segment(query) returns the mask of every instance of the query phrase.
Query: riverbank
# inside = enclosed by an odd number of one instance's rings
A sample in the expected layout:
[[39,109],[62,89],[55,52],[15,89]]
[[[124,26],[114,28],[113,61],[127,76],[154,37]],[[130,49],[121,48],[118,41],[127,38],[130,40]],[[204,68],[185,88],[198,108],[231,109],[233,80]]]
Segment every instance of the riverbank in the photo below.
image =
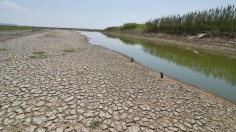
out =
[[82,36],[77,31],[59,30],[54,30],[49,32],[35,34],[5,41],[0,43],[0,47],[7,50],[0,51],[1,57],[0,70],[0,100],[1,104],[0,111],[0,131],[68,131],[77,130],[88,131],[94,128],[100,131],[196,131],[236,131],[236,105],[225,100],[165,76],[162,80],[159,74],[135,62],[130,62],[130,58],[106,48],[89,44],[86,37]]
[[214,55],[202,50],[194,49],[187,47],[180,46],[157,42],[134,38],[124,37],[116,35],[107,34],[103,34],[98,32],[83,32],[82,30],[81,34],[85,35],[90,38],[89,42],[95,45],[99,45],[126,55],[133,58],[137,62],[153,70],[159,72],[163,72],[167,76],[169,76],[187,84],[189,84],[194,86],[225,98],[234,102],[236,102],[235,89],[236,85],[236,69],[235,71],[236,61],[232,59],[219,55]]
[[178,36],[163,34],[151,34],[143,33],[140,31],[134,31],[130,30],[132,31],[103,31],[102,33],[130,38],[135,38],[150,41],[158,42],[175,45],[186,47],[193,49],[199,50],[203,50],[212,54],[215,54],[227,57],[234,59],[236,59],[236,41],[235,39],[231,39],[215,38],[206,38],[208,37],[199,38],[196,36]]

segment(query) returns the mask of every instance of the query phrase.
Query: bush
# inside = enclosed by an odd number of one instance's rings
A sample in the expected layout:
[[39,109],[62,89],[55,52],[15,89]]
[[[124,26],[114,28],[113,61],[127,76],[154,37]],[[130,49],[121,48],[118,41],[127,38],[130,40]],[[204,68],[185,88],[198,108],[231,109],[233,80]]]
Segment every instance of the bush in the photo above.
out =
[[127,23],[120,27],[120,30],[125,30],[132,29],[136,29],[138,26],[138,24],[134,23]]

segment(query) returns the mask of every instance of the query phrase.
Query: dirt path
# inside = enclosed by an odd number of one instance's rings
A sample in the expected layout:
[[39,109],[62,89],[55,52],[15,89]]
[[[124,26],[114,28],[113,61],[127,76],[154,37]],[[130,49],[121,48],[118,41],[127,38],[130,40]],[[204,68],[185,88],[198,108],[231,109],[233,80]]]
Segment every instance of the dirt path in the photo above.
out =
[[64,132],[75,131],[128,131],[132,132],[147,131],[236,131],[236,105],[224,100],[169,78],[161,79],[158,73],[152,71],[134,62],[130,62],[130,59],[118,53],[105,48],[89,44],[84,36],[81,36],[78,32],[65,30],[57,30],[44,33],[40,33],[0,42],[0,47],[7,49],[0,52],[0,131],[6,132],[11,131],[23,131],[32,132],[37,131],[41,132],[48,131]]

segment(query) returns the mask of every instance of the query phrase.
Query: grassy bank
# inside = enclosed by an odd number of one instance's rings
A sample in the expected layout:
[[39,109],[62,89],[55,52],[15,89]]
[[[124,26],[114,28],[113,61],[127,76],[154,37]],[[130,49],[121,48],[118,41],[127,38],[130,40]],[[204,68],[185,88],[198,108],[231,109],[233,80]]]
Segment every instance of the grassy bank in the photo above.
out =
[[236,8],[233,4],[228,6],[219,8],[219,7],[212,9],[200,11],[195,11],[187,13],[183,15],[172,15],[154,19],[146,22],[147,23],[142,24],[132,23],[127,23],[121,26],[117,27],[110,27],[106,29],[106,31],[115,32],[134,33],[162,33],[174,35],[196,35],[201,33],[202,34],[203,33],[210,37],[232,38],[236,38]]

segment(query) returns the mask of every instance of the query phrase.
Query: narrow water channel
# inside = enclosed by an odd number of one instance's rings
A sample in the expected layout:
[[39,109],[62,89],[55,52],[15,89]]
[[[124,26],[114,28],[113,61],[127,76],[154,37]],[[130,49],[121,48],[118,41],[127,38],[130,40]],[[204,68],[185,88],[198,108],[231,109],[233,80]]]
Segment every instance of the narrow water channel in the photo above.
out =
[[219,55],[213,55],[203,51],[194,50],[190,48],[171,45],[163,43],[153,42],[137,39],[117,36],[115,35],[107,35],[97,32],[81,32],[81,34],[85,35],[90,38],[89,43],[102,46],[119,52],[134,58],[134,60],[150,68],[159,72],[163,72],[164,74],[188,84],[196,86],[200,88],[216,95],[220,96],[233,102],[236,102],[236,61],[228,58],[222,57]]

